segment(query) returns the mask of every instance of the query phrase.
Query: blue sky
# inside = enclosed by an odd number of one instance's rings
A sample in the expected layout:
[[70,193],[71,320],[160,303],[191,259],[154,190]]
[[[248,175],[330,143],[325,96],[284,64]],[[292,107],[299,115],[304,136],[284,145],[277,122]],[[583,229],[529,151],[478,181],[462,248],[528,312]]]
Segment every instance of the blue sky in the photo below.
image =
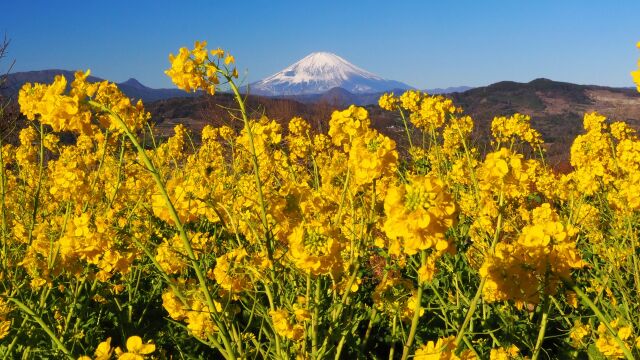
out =
[[[192,46],[194,40],[208,40],[210,47],[224,47],[235,56],[239,68],[252,82],[274,73],[314,51],[331,51],[357,65],[388,79],[403,81],[420,89],[463,85],[480,86],[503,80],[526,81],[539,77],[584,84],[633,86],[629,72],[635,68],[640,52],[634,45],[640,40],[640,0],[595,1],[583,0],[527,1],[463,1],[269,1],[265,0],[225,2],[213,1],[115,1],[44,1],[0,1],[0,37],[4,32],[11,40],[9,59],[16,61],[14,71],[60,68],[73,70],[90,68],[94,75],[118,82],[134,77],[150,87],[173,87],[162,71],[168,67],[168,54],[183,46]],[[5,71],[7,59],[0,66]]]

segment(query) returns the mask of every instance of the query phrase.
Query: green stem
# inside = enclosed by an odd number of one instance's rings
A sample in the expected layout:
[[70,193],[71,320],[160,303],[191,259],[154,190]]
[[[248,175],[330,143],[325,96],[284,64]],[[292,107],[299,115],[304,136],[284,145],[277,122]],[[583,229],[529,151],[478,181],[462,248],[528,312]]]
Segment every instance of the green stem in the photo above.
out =
[[8,359],[11,354],[14,347],[17,343],[19,338],[23,331],[23,329],[26,324],[29,318],[25,317],[24,317],[21,324],[18,328],[15,334],[13,339],[9,345],[6,349],[5,353],[3,355],[3,360],[4,360]]
[[624,342],[618,337],[617,332],[613,329],[609,323],[609,320],[605,316],[600,310],[582,290],[571,280],[563,279],[563,282],[575,292],[581,299],[594,313],[599,320],[601,324],[605,325],[610,334],[614,339],[624,354],[626,359],[631,360],[635,359],[633,355]]
[[542,348],[542,344],[544,340],[551,304],[549,300],[549,295],[545,295],[545,298],[543,306],[543,312],[538,335],[537,339],[531,360],[537,360]]
[[[271,273],[272,281],[265,285],[265,289],[269,297],[270,310],[275,311],[276,300],[273,296],[270,286],[276,286],[275,277],[275,264],[273,254],[274,250],[267,217],[267,206],[263,192],[263,186],[260,177],[260,170],[252,131],[248,117],[244,100],[237,86],[229,74],[222,72],[227,80],[234,94],[236,101],[240,107],[240,111],[249,140],[251,159],[254,170],[256,187],[257,189],[260,207],[260,213],[265,236],[267,255],[271,265]],[[281,348],[278,334],[276,332],[275,337],[276,352],[280,357],[281,353]]]
[[60,351],[62,351],[68,358],[73,359],[73,357],[71,353],[64,345],[55,335],[53,332],[41,318],[27,306],[18,300],[14,298],[9,298],[8,300],[14,303],[24,312],[35,320],[47,334],[56,345]]
[[[109,138],[109,132],[108,128],[105,132],[105,137],[103,147],[103,149],[98,167],[95,173],[94,179],[92,181],[89,188],[89,193],[92,193],[99,178],[99,175],[104,163],[106,156]],[[83,207],[82,212],[86,212],[88,208],[90,200],[87,200]]]
[[399,112],[403,121],[406,133],[410,148],[408,149],[412,149],[413,147],[411,136],[406,118],[402,109],[399,109]]
[[[486,276],[482,278],[475,295],[472,301],[465,317],[462,324],[459,329],[455,341],[456,347],[459,345],[464,336],[466,329],[469,324],[476,309],[478,303],[483,292],[484,286],[486,282],[487,278]],[[503,219],[502,214],[502,208],[504,200],[504,194],[501,190],[499,198],[499,212],[496,224],[496,228],[493,239],[491,244],[490,251],[493,252],[498,241],[500,234]]]
[[363,351],[365,350],[373,328],[373,325],[377,315],[377,309],[374,307],[372,307],[370,314],[368,325],[366,331],[360,347],[362,352]]
[[397,316],[394,316],[392,322],[392,341],[389,352],[389,356],[388,358],[389,360],[393,360],[395,352],[395,340],[396,332],[397,324],[396,326],[397,320]]
[[474,193],[476,202],[480,203],[479,188],[478,181],[476,175],[472,160],[470,151],[467,144],[466,139],[458,125],[456,128],[460,137],[463,147],[468,166],[469,166],[469,170],[473,185],[474,185]]
[[356,263],[355,267],[351,276],[346,285],[343,295],[339,304],[334,314],[333,321],[337,326],[336,322],[339,318],[345,305],[348,298],[349,293],[351,292],[351,288],[357,277],[358,271],[359,271],[360,263]]
[[[206,284],[206,280],[195,255],[188,236],[173,204],[170,199],[159,173],[142,147],[135,136],[124,122],[121,117],[100,103],[89,100],[89,104],[109,114],[109,115],[127,135],[134,146],[147,169],[151,174],[165,202],[165,204],[178,231],[184,247],[191,264],[196,274],[200,287],[210,311],[212,314],[216,314],[216,308],[210,293]],[[236,358],[228,337],[228,331],[224,322],[220,321],[214,316],[213,318],[220,330],[221,337],[230,359],[235,360]]]
[[8,262],[7,240],[8,236],[7,217],[7,212],[5,199],[6,195],[5,167],[2,149],[3,147],[2,140],[0,136],[0,194],[1,200],[0,207],[2,227],[2,244],[3,250],[2,255],[3,259],[2,260],[3,272],[5,272],[7,268]]
[[347,172],[344,185],[341,193],[341,197],[339,207],[336,216],[336,224],[340,224],[342,217],[342,211],[346,197],[347,192],[351,174],[350,168],[347,168]]
[[[276,311],[275,310],[274,298],[271,292],[271,290],[269,286],[265,286],[265,292],[267,296],[269,302],[269,306],[272,311]],[[282,356],[281,352],[280,337],[278,333],[274,329],[274,335],[275,341],[277,358],[278,357]]]
[[253,135],[247,114],[245,104],[243,99],[236,84],[232,81],[231,77],[226,77],[234,94],[236,101],[239,105],[245,127],[248,135],[251,155],[251,159],[254,169],[255,177],[255,181],[259,199],[259,203],[261,208],[261,218],[266,236],[268,253],[271,261],[273,255],[270,240],[271,242],[270,236],[268,236],[269,231],[266,208],[267,208],[263,192],[259,171],[259,165],[256,153]]
[[314,358],[316,357],[318,350],[318,332],[319,312],[319,308],[321,293],[321,283],[319,277],[316,281],[316,285],[314,299],[314,311],[312,319],[312,353]]
[[[421,304],[424,286],[418,281],[419,285],[418,286],[416,304],[410,329],[408,337],[403,349],[402,360],[406,360],[408,358],[410,350],[414,340],[421,313],[422,308]],[[424,266],[426,262],[426,251],[422,249],[421,254],[421,266]]]
[[347,332],[343,332],[342,336],[341,337],[337,346],[335,356],[335,360],[339,360],[344,344],[345,344]]
[[65,320],[64,329],[62,332],[63,337],[65,335],[69,328],[69,323],[71,322],[79,295],[81,288],[83,287],[86,280],[86,277],[82,277],[84,278],[79,282],[81,283],[76,283],[76,288],[73,294],[73,299],[70,307],[69,308],[67,316]]
[[33,232],[35,226],[39,204],[39,199],[41,190],[44,165],[44,126],[40,121],[40,126],[39,130],[40,136],[39,159],[38,181],[37,183],[33,201],[33,209],[29,231],[28,238],[28,244],[31,244]]

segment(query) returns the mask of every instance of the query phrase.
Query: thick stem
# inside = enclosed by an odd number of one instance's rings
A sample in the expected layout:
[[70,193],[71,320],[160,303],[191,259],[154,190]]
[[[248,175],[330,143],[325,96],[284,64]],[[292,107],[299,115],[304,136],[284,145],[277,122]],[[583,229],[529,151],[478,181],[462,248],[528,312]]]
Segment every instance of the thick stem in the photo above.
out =
[[542,348],[542,344],[544,340],[550,309],[551,302],[549,300],[549,295],[545,295],[545,298],[543,306],[543,311],[542,318],[540,323],[540,327],[536,343],[531,360],[537,360]]
[[346,340],[347,333],[345,332],[344,332],[341,337],[337,346],[335,356],[335,360],[339,360],[340,358],[341,353]]

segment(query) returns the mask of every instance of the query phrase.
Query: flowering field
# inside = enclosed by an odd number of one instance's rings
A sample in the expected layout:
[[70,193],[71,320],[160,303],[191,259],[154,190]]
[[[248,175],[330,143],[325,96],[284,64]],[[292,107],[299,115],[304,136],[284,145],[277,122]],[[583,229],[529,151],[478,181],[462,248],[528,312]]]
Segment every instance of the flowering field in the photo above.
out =
[[[640,358],[640,139],[632,128],[594,113],[584,114],[584,133],[576,137],[571,148],[571,173],[558,174],[545,163],[544,141],[525,115],[494,118],[492,148],[481,154],[470,139],[474,121],[449,99],[416,91],[381,96],[379,107],[397,113],[404,123],[409,149],[397,149],[394,141],[370,127],[367,109],[352,106],[331,116],[328,133],[317,133],[303,118],[293,118],[286,129],[267,118],[250,118],[238,86],[234,58],[223,50],[208,50],[202,41],[192,49],[181,48],[166,73],[183,90],[213,93],[223,85],[235,94],[238,108],[229,110],[244,127],[238,133],[230,127],[205,127],[197,146],[181,124],[166,142],[156,143],[143,103],[132,104],[112,82],[87,83],[88,72],[78,72],[70,84],[61,75],[51,84],[26,84],[20,92],[19,105],[30,124],[20,132],[20,146],[3,145],[0,157],[1,235],[0,354],[7,358],[141,359],[146,358],[302,359],[351,358],[405,359]],[[640,72],[632,72],[640,91]]]

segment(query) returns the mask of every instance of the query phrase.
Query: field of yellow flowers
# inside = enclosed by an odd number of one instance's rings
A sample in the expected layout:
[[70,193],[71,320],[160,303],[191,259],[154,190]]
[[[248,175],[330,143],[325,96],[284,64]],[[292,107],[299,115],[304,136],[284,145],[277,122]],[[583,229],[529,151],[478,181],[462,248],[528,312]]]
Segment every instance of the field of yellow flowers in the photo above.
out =
[[[403,119],[409,148],[398,150],[393,140],[371,128],[366,109],[354,106],[332,113],[327,134],[315,132],[303,118],[292,118],[286,130],[266,117],[250,119],[237,80],[234,58],[223,50],[207,50],[205,42],[196,42],[194,49],[181,48],[166,73],[183,90],[213,93],[223,85],[235,94],[238,108],[229,110],[244,127],[238,133],[230,127],[204,127],[198,146],[181,124],[166,142],[156,143],[143,103],[132,104],[112,82],[87,83],[88,72],[78,72],[70,85],[61,75],[51,84],[26,84],[19,93],[19,104],[30,125],[20,132],[20,146],[3,145],[0,154],[1,257],[0,262],[0,355],[4,358],[142,359],[146,358],[201,359],[459,359],[640,358],[640,138],[632,128],[594,113],[584,114],[584,133],[575,138],[571,151],[572,173],[558,174],[545,163],[544,141],[525,115],[494,118],[492,148],[482,154],[471,140],[474,121],[449,99],[416,91],[381,96],[379,105]],[[640,91],[640,69],[632,73]]]

